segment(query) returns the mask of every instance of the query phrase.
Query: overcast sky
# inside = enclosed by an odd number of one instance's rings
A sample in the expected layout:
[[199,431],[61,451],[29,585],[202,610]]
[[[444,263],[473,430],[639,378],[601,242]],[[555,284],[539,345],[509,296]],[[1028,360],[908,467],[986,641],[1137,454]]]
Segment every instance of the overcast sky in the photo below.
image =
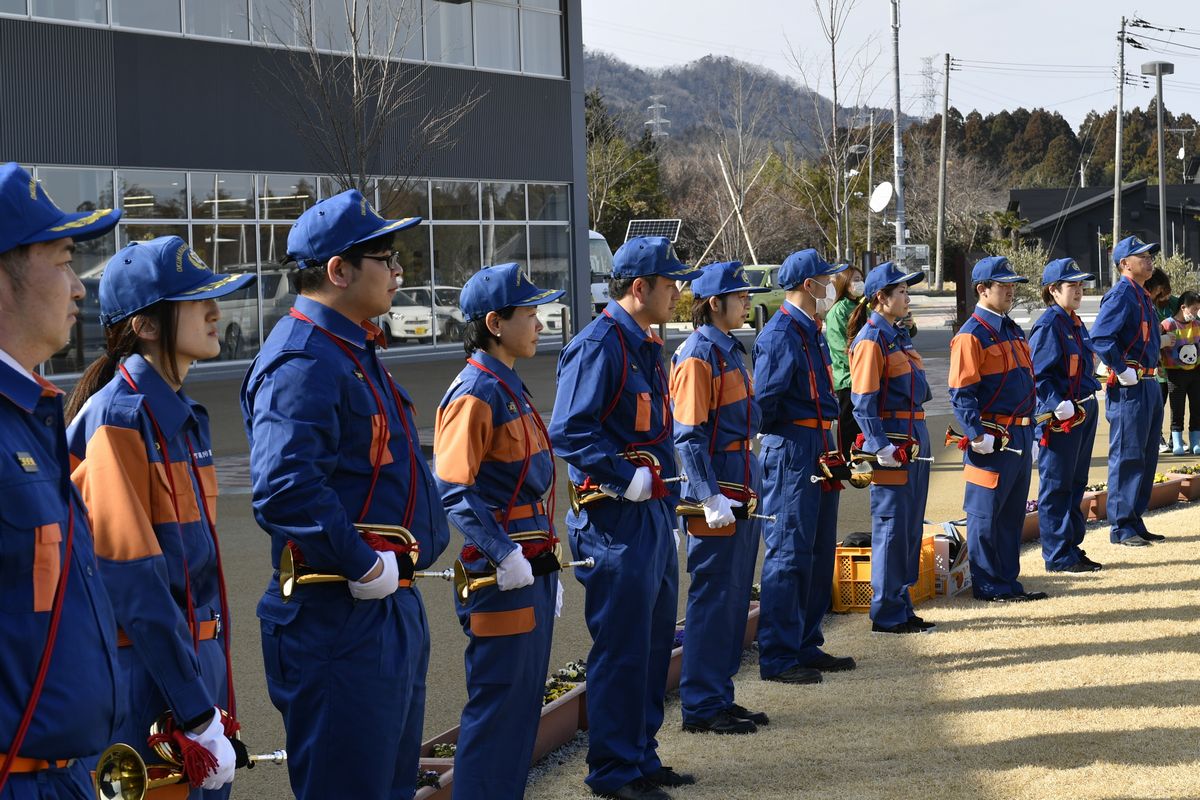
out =
[[[933,56],[934,113],[940,113],[943,59],[946,52],[967,63],[951,74],[950,103],[965,112],[975,108],[984,113],[1022,106],[1058,110],[1076,127],[1089,110],[1115,106],[1115,70],[1120,16],[1139,17],[1161,28],[1186,28],[1176,32],[1129,28],[1129,35],[1167,53],[1126,48],[1126,71],[1139,74],[1141,63],[1163,59],[1175,63],[1175,74],[1164,79],[1165,108],[1196,113],[1200,105],[1200,4],[1175,0],[1136,0],[1136,5],[1109,0],[901,0],[901,53],[902,107],[907,114],[924,115],[927,106],[922,57]],[[709,54],[730,56],[766,67],[787,76],[800,77],[789,51],[795,51],[820,80],[816,88],[828,96],[829,52],[810,0],[582,0],[584,46],[611,53],[638,66],[657,67],[686,63]],[[848,20],[838,59],[871,66],[860,93],[875,106],[890,106],[893,100],[890,0],[858,0]],[[1125,107],[1145,106],[1155,91],[1150,87],[1126,86]],[[853,104],[858,90],[842,101]]]

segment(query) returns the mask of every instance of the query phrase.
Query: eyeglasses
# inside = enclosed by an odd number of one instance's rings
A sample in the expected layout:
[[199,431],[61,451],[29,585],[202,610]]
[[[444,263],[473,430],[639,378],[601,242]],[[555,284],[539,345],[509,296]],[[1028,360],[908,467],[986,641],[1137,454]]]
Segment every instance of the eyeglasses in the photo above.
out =
[[402,270],[403,266],[401,262],[399,253],[394,252],[384,256],[367,255],[365,254],[361,257],[363,258],[387,264],[391,270]]

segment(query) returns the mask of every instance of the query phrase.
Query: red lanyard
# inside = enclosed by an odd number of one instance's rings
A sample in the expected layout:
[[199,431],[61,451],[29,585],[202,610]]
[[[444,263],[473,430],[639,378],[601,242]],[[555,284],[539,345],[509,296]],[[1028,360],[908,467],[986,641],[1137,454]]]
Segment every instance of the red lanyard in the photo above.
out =
[[[1149,333],[1146,318],[1146,309],[1145,302],[1150,302],[1148,293],[1139,285],[1128,277],[1124,277],[1137,292],[1139,319],[1138,328],[1143,346],[1140,360],[1145,357],[1149,337]],[[1129,353],[1137,342],[1136,334],[1122,353],[1123,360]]]
[[[1013,340],[1002,341],[997,332],[982,318],[973,312],[972,316],[981,326],[987,330],[994,343],[1000,347],[1004,362],[1004,371],[996,391],[984,406],[980,409],[980,413],[989,413],[991,408],[998,399],[1007,380],[1008,375],[1013,368],[1010,364],[1009,353]],[[1036,392],[1036,382],[1033,389],[1019,404],[1015,405],[1013,410],[1016,411],[1023,407]]]
[[[743,449],[744,463],[744,486],[750,491],[751,476],[749,443],[753,435],[751,416],[751,384],[743,366],[739,364],[738,369],[744,385],[746,394],[745,400],[746,408],[746,445]],[[709,455],[711,460],[715,453],[723,395],[723,390],[727,365],[723,356],[717,351],[718,362],[717,367],[719,371],[716,402],[709,445]]]
[[[227,595],[216,528],[211,518],[202,489],[202,484],[196,457],[186,431],[183,436],[188,449],[196,502],[211,535],[215,552],[223,633],[225,640],[224,654],[226,665],[227,691],[227,712],[236,719],[236,708],[231,659],[231,637],[232,623],[228,610]],[[171,501],[177,523],[181,550],[181,559],[185,581],[186,609],[188,627],[191,634],[194,651],[199,651],[199,631],[195,619],[194,597],[192,592],[186,546],[182,533],[183,522],[179,507],[167,441],[147,401],[141,405],[153,429],[171,494]],[[140,393],[139,388],[123,364],[118,367],[126,383],[136,392]]]
[[[658,435],[649,440],[627,444],[625,449],[630,452],[639,448],[656,445],[665,439],[673,432],[673,419],[666,405],[669,396],[668,381],[660,361],[656,358],[655,365],[657,388],[664,399],[663,420],[663,427]],[[613,411],[621,398],[626,382],[626,378],[629,367],[629,356],[623,333],[619,328],[615,331],[621,352],[622,360],[619,386],[614,396],[608,406],[601,415],[600,422],[604,422]],[[604,309],[602,313],[614,321],[614,325],[619,325],[608,311]]]
[[[900,352],[904,354],[910,365],[910,382],[908,424],[908,437],[911,441],[914,427],[916,383],[915,376],[919,367],[916,361],[911,355],[906,348],[901,347]],[[880,395],[879,412],[883,412],[890,380],[888,360],[888,353],[884,350],[884,362],[882,372],[882,383]],[[878,329],[878,327],[869,317],[866,323]]]
[[1067,399],[1074,400],[1079,399],[1079,389],[1084,371],[1084,360],[1088,354],[1082,338],[1081,325],[1075,323],[1075,317],[1074,312],[1067,312],[1071,315],[1066,324],[1071,328],[1074,340],[1080,352],[1080,358],[1079,368],[1075,376],[1070,375],[1070,369],[1066,337],[1062,330],[1061,325],[1056,326],[1064,356],[1067,360],[1069,396]]
[[[790,313],[785,306],[781,306],[780,311],[789,317],[789,320],[799,333],[802,350],[809,367],[809,373],[810,393],[813,399],[815,409],[822,436],[822,446],[828,450],[829,446],[823,417],[815,372],[807,343],[804,329]],[[831,365],[825,356],[824,350],[818,347],[821,358],[821,363],[825,370],[827,377],[830,373]],[[829,386],[832,392],[832,380]]]

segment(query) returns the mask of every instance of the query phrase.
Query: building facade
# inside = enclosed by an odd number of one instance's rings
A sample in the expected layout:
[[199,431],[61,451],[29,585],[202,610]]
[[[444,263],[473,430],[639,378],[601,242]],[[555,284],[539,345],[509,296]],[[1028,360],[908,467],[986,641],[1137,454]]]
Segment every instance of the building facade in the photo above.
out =
[[[362,19],[350,25],[343,0],[0,0],[0,103],[7,115],[0,132],[0,160],[25,164],[64,210],[121,207],[125,215],[113,235],[82,245],[74,263],[90,293],[73,343],[44,366],[48,374],[76,373],[104,348],[95,290],[105,260],[126,243],[168,234],[183,237],[218,272],[255,272],[261,279],[245,293],[222,300],[222,361],[232,368],[253,355],[294,298],[281,262],[291,221],[316,201],[341,191],[339,163],[300,122],[316,112],[297,101],[311,70],[333,66],[351,52],[390,53],[389,62],[407,77],[408,106],[382,133],[379,152],[368,160],[369,193],[382,214],[423,217],[424,222],[397,237],[407,272],[391,314],[380,320],[392,333],[392,353],[415,359],[461,352],[457,290],[483,264],[521,262],[536,283],[569,291],[563,302],[542,310],[548,342],[561,339],[563,320],[586,320],[590,301],[584,172],[582,54],[579,0],[357,0]],[[439,147],[411,147],[416,122],[451,112],[469,106]]]

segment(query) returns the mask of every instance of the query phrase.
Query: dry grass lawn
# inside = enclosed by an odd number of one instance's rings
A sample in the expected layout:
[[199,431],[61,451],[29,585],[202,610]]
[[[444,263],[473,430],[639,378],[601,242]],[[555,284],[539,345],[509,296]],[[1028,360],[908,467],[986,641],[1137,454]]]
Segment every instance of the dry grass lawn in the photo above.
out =
[[[676,798],[804,798],[808,800],[959,798],[1062,800],[1200,798],[1200,576],[1200,504],[1181,504],[1146,517],[1151,530],[1169,535],[1169,542],[1140,550],[1109,545],[1107,523],[1091,524],[1085,546],[1090,557],[1105,564],[1104,572],[1082,576],[1046,575],[1037,542],[1025,549],[1021,563],[1027,589],[1050,592],[1048,601],[1008,606],[978,603],[965,596],[935,599],[921,606],[918,613],[940,625],[934,634],[902,637],[871,634],[865,615],[830,616],[825,629],[830,653],[857,657],[858,670],[829,676],[822,685],[791,687],[758,679],[756,658],[747,658],[736,683],[739,703],[770,712],[773,724],[753,736],[721,737],[682,734],[678,701],[670,702],[660,740],[664,762],[696,775],[698,784],[673,791]],[[584,750],[578,749],[531,781],[526,797],[532,800],[586,798]]]

